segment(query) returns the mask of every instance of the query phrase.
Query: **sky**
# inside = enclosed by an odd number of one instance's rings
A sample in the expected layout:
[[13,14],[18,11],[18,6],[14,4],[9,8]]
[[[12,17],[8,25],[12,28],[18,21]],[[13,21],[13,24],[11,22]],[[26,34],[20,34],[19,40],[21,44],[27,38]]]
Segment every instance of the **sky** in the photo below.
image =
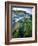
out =
[[25,12],[32,14],[32,8],[21,8],[15,7],[11,9],[16,11],[17,10],[27,11]]

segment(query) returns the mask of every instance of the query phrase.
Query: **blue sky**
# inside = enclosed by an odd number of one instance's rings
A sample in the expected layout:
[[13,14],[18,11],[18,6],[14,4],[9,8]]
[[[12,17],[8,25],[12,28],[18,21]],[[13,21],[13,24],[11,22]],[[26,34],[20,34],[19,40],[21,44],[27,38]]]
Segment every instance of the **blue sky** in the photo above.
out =
[[15,7],[11,9],[16,11],[17,10],[27,11],[25,12],[32,14],[32,8],[21,8]]

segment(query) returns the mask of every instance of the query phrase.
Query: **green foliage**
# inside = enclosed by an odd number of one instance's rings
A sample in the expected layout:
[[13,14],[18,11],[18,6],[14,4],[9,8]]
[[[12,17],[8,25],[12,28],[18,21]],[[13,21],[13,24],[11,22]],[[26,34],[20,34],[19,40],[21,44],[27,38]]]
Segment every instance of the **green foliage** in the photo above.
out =
[[19,29],[17,26],[17,29],[12,32],[13,39],[14,38],[19,38],[28,37],[32,37],[32,19],[24,18],[24,21],[21,21],[21,20],[18,22],[17,22],[19,25]]
[[27,37],[31,37],[32,35],[32,23],[31,22],[27,22],[25,26],[26,28],[25,35],[23,36]]
[[12,33],[12,34],[14,38],[20,37],[19,36],[19,32],[15,31]]

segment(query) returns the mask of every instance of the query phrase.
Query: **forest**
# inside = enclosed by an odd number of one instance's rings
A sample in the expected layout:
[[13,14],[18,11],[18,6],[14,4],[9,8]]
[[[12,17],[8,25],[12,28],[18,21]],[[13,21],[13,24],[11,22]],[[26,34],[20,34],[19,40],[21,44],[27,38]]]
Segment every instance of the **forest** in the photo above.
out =
[[11,33],[13,39],[14,38],[21,38],[32,37],[32,14],[28,13],[25,11],[14,11],[12,12],[14,16],[12,16],[11,21],[12,21],[11,24],[11,29],[12,35]]

